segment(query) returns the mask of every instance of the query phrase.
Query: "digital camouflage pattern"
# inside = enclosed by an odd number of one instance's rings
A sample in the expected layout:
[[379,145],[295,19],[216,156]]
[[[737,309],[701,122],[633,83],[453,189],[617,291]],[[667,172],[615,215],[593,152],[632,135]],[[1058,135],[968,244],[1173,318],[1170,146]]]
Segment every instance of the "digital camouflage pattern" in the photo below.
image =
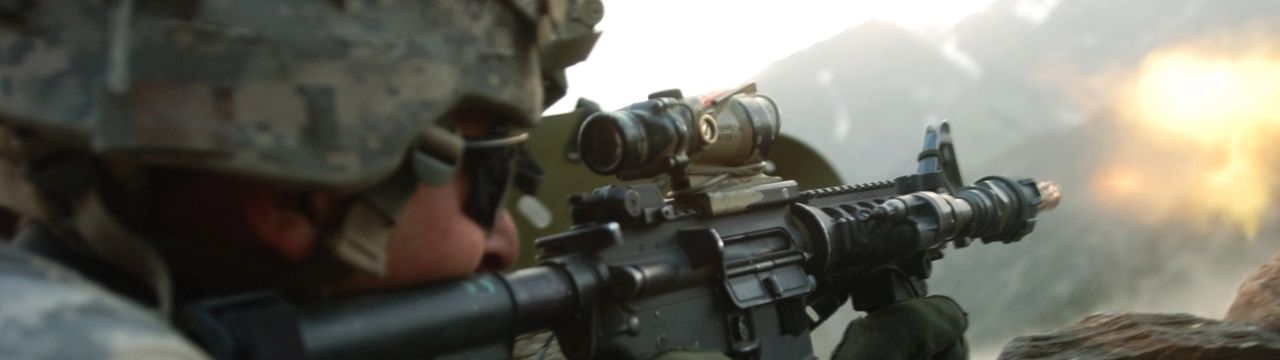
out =
[[447,127],[442,115],[461,106],[477,106],[518,130],[534,126],[544,105],[542,73],[562,75],[562,68],[585,57],[581,39],[595,40],[589,29],[602,15],[598,1],[548,1],[240,0],[98,0],[44,2],[31,9],[6,4],[6,25],[19,30],[0,32],[0,117],[5,123],[35,130],[52,130],[83,142],[109,159],[171,164],[240,174],[288,183],[353,189],[374,183],[393,171],[424,132]]
[[[112,256],[149,246],[102,207],[93,179],[100,164],[126,170],[135,165],[163,165],[233,174],[299,188],[358,193],[365,206],[380,195],[405,195],[394,191],[367,194],[405,164],[406,156],[423,152],[456,162],[464,146],[448,115],[463,108],[480,114],[513,136],[536,126],[540,110],[565,93],[564,68],[584,59],[598,35],[591,29],[603,16],[600,0],[432,0],[65,0],[61,1],[0,1],[0,205],[33,218],[51,220],[78,233],[89,250],[116,266],[160,262],[158,255]],[[0,262],[0,352],[22,358],[202,358],[197,351],[163,321],[164,305],[158,311],[142,309],[61,267],[6,248]],[[341,231],[386,226],[384,219],[354,216],[368,211],[348,213]],[[131,272],[146,279],[168,280],[164,266]],[[359,270],[378,272],[377,260],[342,259]],[[167,284],[154,284],[164,304]],[[346,233],[340,231],[333,242],[340,248]],[[93,160],[66,158],[67,151]],[[57,164],[51,172],[39,167]]]
[[6,359],[204,359],[204,355],[153,312],[140,307],[87,281],[72,270],[4,244],[0,244],[0,300],[0,346]]

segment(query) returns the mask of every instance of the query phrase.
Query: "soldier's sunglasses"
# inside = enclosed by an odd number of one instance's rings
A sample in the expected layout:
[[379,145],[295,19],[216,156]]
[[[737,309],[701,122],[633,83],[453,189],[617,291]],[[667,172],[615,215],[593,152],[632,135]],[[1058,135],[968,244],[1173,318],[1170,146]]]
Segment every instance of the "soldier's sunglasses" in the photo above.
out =
[[463,211],[485,229],[491,229],[496,220],[497,212],[501,208],[508,186],[519,171],[515,169],[523,154],[523,143],[528,137],[527,132],[512,136],[466,140],[461,163],[462,169],[466,174],[469,182]]
[[[449,181],[458,170],[464,171],[469,181],[464,204],[464,212],[484,228],[491,230],[509,185],[514,180],[516,186],[526,194],[535,193],[543,174],[542,170],[523,149],[523,144],[528,137],[528,133],[518,133],[513,135],[506,134],[477,138],[466,139],[456,148],[445,145],[437,146],[421,146],[413,152],[412,167],[413,173],[419,182],[436,187]],[[436,136],[436,144],[444,144],[449,141]],[[430,142],[424,138],[424,144]]]

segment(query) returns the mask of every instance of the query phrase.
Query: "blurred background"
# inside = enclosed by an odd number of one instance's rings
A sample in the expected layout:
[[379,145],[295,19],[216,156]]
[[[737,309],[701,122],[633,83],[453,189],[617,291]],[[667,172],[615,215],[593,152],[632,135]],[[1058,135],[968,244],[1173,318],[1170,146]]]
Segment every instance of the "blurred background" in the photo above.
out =
[[[881,180],[912,172],[925,123],[950,120],[967,183],[989,174],[1012,174],[1059,181],[1064,190],[1062,206],[1041,218],[1035,233],[1017,244],[977,246],[949,253],[936,264],[930,290],[956,298],[970,312],[970,339],[975,360],[993,358],[1010,338],[1071,324],[1090,313],[1132,311],[1183,312],[1217,319],[1224,314],[1241,279],[1280,249],[1280,221],[1275,214],[1280,167],[1280,15],[1280,1],[1198,0],[730,1],[606,1],[603,34],[589,60],[569,70],[570,94],[547,113],[569,112],[578,97],[588,97],[610,110],[644,99],[647,93],[673,87],[695,95],[756,80],[761,93],[775,98],[782,112],[783,131],[805,140],[828,158],[847,182]],[[846,310],[815,335],[815,346],[824,359],[853,315]]]

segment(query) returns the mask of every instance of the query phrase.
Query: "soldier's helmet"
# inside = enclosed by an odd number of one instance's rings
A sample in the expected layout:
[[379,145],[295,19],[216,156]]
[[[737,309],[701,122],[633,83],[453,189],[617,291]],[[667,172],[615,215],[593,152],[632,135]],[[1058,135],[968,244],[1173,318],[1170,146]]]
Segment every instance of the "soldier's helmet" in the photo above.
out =
[[585,53],[539,58],[540,51],[574,40],[573,25],[588,29],[600,16],[599,6],[566,7],[559,1],[439,1],[159,0],[71,1],[6,1],[0,44],[5,49],[0,65],[0,117],[5,125],[72,138],[105,158],[168,164],[247,175],[275,181],[329,187],[361,188],[387,177],[412,151],[458,152],[463,145],[450,131],[448,112],[480,106],[516,133],[533,126],[545,102],[543,71],[565,66],[564,56],[581,58]]
[[[222,173],[295,187],[365,194],[374,210],[395,212],[395,199],[408,196],[399,175],[430,183],[448,179],[465,152],[507,148],[523,139],[543,108],[564,93],[563,68],[585,58],[597,36],[591,29],[603,14],[598,0],[429,0],[85,0],[29,1],[0,1],[0,160],[0,205],[34,216],[56,217],[76,212],[83,204],[58,207],[49,200],[64,194],[90,193],[87,173],[155,165]],[[457,116],[482,117],[492,124],[481,138],[464,139],[452,123]]]

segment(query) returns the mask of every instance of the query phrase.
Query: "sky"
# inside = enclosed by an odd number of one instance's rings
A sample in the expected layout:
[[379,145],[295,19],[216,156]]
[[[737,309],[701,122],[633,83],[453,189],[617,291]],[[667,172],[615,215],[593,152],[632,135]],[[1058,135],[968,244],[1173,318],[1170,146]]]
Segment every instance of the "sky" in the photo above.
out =
[[[943,33],[966,16],[987,8],[994,0],[930,0],[872,1],[802,0],[774,1],[746,0],[614,0],[604,0],[605,16],[597,28],[603,34],[587,61],[568,69],[569,93],[546,113],[553,114],[570,111],[580,96],[595,100],[605,109],[615,109],[645,99],[650,92],[678,87],[688,96],[736,86],[747,81],[770,64],[852,27],[872,19],[893,23],[921,33]],[[1057,1],[1026,1],[1031,4]]]

